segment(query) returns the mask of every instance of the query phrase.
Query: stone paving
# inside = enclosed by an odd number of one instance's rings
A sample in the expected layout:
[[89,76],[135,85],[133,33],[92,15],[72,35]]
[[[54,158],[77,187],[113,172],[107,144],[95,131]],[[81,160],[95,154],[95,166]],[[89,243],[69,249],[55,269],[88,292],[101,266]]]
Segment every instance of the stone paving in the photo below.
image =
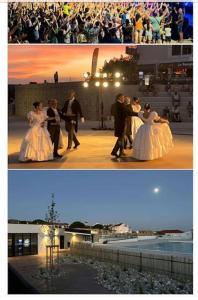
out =
[[[15,119],[10,121],[9,126],[8,154],[9,153],[8,161],[10,169],[192,169],[192,155],[193,147],[192,142],[193,138],[189,133],[193,127],[191,125],[189,129],[189,123],[176,126],[174,124],[174,132],[183,131],[183,135],[174,134],[174,147],[165,157],[152,161],[138,161],[132,158],[132,150],[126,150],[126,157],[119,159],[114,159],[110,154],[116,140],[112,130],[101,131],[91,130],[92,126],[97,127],[98,123],[88,122],[80,128],[78,135],[81,145],[77,150],[72,149],[71,151],[63,150],[59,152],[63,155],[62,159],[48,162],[37,162],[19,163],[18,158],[21,142],[28,128],[28,127],[25,121],[16,121]],[[62,128],[64,136],[64,144],[66,149],[67,141],[67,137],[63,126]],[[112,126],[112,124],[108,124],[108,126]]]
[[45,256],[32,255],[34,256],[13,257],[9,257],[8,261],[12,269],[14,269],[26,283],[30,285],[41,294],[109,294],[113,293],[98,284],[96,279],[97,271],[91,267],[85,264],[74,264],[70,262],[62,264],[59,268],[63,275],[48,280],[44,278],[40,278],[39,275],[41,270],[44,270],[45,266]]

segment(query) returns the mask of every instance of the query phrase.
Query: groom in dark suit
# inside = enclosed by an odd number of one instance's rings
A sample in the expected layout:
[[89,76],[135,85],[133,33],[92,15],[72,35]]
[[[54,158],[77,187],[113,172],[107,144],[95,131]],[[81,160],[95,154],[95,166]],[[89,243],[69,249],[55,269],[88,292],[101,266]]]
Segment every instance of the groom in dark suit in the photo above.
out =
[[47,116],[48,116],[47,128],[50,134],[51,139],[54,147],[54,158],[60,158],[63,156],[58,154],[58,148],[60,132],[60,115],[57,109],[57,101],[58,100],[54,99],[48,102]]
[[134,112],[133,111],[131,106],[126,106],[124,103],[125,97],[123,94],[119,94],[116,96],[115,103],[112,105],[111,110],[111,114],[114,118],[114,134],[117,138],[117,140],[115,145],[111,153],[111,155],[117,157],[117,158],[123,155],[124,153],[124,139],[126,127],[126,118],[129,116],[138,116],[138,113]]
[[72,142],[74,142],[74,149],[76,149],[80,144],[80,143],[77,138],[75,133],[77,133],[78,129],[78,119],[80,115],[80,117],[82,122],[84,122],[84,118],[82,112],[82,110],[80,104],[76,98],[76,94],[73,90],[68,93],[68,98],[65,102],[64,106],[62,110],[62,117],[65,121],[65,126],[66,130],[68,133],[68,144],[67,149],[71,149],[72,145]]

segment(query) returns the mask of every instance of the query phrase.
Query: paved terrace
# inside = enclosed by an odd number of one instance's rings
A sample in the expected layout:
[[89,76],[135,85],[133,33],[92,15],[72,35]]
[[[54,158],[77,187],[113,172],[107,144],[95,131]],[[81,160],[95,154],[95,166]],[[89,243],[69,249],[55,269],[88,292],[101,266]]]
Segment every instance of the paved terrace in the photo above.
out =
[[96,270],[84,264],[71,264],[65,263],[60,266],[60,270],[64,270],[65,274],[58,278],[54,278],[49,281],[37,277],[40,269],[45,267],[45,256],[31,255],[33,256],[13,257],[9,257],[8,261],[11,268],[20,278],[24,286],[30,286],[37,292],[41,294],[108,294],[113,293],[98,284],[95,278],[96,276]]
[[[193,148],[192,143],[192,123],[172,123],[171,126],[173,132],[174,142],[174,147],[167,155],[160,159],[152,161],[138,161],[133,158],[131,150],[126,151],[127,156],[119,159],[114,159],[110,154],[116,140],[114,136],[113,130],[98,131],[91,129],[98,126],[98,122],[87,121],[85,124],[81,124],[78,136],[81,143],[80,147],[76,150],[66,151],[67,139],[66,132],[62,123],[62,128],[64,136],[64,142],[65,148],[59,152],[64,155],[61,159],[48,162],[34,162],[22,163],[18,162],[18,158],[21,142],[27,131],[28,127],[26,120],[11,118],[9,122],[8,161],[10,169],[192,169],[193,164],[192,155]],[[113,122],[109,122],[106,124],[108,128],[113,128]]]

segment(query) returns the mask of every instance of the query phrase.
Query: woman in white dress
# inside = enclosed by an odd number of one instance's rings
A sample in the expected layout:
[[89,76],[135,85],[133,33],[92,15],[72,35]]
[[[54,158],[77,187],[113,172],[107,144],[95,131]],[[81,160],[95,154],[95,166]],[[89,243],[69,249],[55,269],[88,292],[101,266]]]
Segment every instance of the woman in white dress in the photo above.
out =
[[136,135],[133,146],[133,157],[139,160],[152,160],[157,159],[162,157],[169,152],[169,151],[173,146],[172,136],[171,131],[169,127],[169,122],[166,120],[161,118],[155,111],[151,111],[150,104],[146,104],[144,107],[144,111],[139,112],[139,117],[143,120],[144,124],[139,129]]
[[45,123],[48,118],[46,114],[47,113],[43,111],[42,103],[40,102],[36,102],[32,105],[34,106],[34,111],[29,112],[27,117],[31,128],[28,131],[25,137],[22,142],[20,150],[19,159],[19,161],[25,162],[26,161],[44,161],[53,160],[53,146],[51,140],[50,135],[45,125]]
[[[131,137],[132,135],[132,139],[133,141],[135,137],[137,133],[137,132],[141,125],[143,125],[143,121],[138,117],[134,116],[132,117],[131,128],[131,133],[132,131]],[[138,98],[134,97],[132,103],[132,110],[135,112],[139,113],[141,110],[141,106]]]

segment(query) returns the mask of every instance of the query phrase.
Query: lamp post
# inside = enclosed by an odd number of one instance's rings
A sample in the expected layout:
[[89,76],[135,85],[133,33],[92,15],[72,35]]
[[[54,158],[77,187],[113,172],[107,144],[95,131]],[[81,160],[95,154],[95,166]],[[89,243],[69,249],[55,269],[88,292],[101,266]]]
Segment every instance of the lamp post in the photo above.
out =
[[108,87],[113,86],[118,89],[121,85],[121,84],[120,80],[121,76],[120,72],[116,72],[115,74],[111,74],[99,72],[96,72],[95,75],[91,76],[92,75],[88,72],[84,74],[84,78],[83,87],[85,88],[89,88],[89,86],[93,86],[97,88],[98,90],[97,100],[99,109],[99,126],[96,130],[105,130],[107,129],[105,124],[104,111],[104,104],[102,99],[103,93],[103,91],[107,89]]

